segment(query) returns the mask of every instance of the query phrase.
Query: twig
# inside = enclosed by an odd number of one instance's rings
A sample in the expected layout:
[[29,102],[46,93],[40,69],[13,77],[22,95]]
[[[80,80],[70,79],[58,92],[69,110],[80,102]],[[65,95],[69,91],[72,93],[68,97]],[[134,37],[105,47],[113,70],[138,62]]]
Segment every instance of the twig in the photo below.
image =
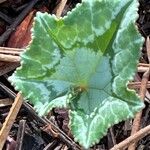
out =
[[54,149],[55,146],[58,145],[57,141],[55,139],[54,141],[48,144],[43,150],[47,150]]
[[[22,54],[20,53],[24,51],[24,49],[13,48],[1,47],[0,48],[0,61],[11,62],[18,62],[16,63],[20,62],[20,58],[19,55]],[[18,55],[18,56],[14,56],[14,55]]]
[[[141,83],[141,84],[140,95],[139,93],[141,100],[142,98],[143,102],[146,94],[146,90],[147,84],[149,78],[150,72],[150,70],[148,70],[148,71],[144,73]],[[142,114],[142,110],[141,112],[137,113],[133,122],[132,131],[131,130],[131,135],[135,134],[140,128],[141,118]],[[136,144],[137,143],[133,143],[133,144],[129,146],[128,150],[135,150]]]
[[16,51],[20,52],[24,51],[24,49],[16,48],[3,47],[0,47],[0,50],[3,51]]
[[150,65],[150,41],[149,37],[147,37],[146,42],[146,46],[147,54],[149,62]]
[[5,54],[16,55],[20,55],[22,53],[18,51],[4,51],[0,50],[0,54]]
[[[44,119],[38,116],[30,105],[24,102],[23,107],[24,105],[25,109],[27,109],[30,114],[34,119],[40,122],[44,125],[51,125],[53,129],[55,129],[59,135],[60,140],[64,141],[66,144],[74,150],[80,150],[79,144],[78,146],[68,135],[67,135],[54,124],[49,120],[45,118]],[[51,134],[52,136],[54,135],[52,134]]]
[[0,61],[11,62],[18,62],[19,64],[20,60],[20,57],[18,56],[9,55],[5,54],[0,54]]
[[134,143],[136,143],[141,139],[149,134],[150,134],[150,125],[149,125],[144,128],[138,131],[138,132],[131,136],[126,139],[120,143],[116,145],[112,148],[109,150],[123,150],[129,146],[129,144]]
[[15,23],[12,23],[8,29],[1,35],[0,40],[0,45],[1,45],[7,40],[10,35],[22,21],[25,17],[30,11],[33,7],[38,1],[39,0],[34,0],[30,2],[29,2],[28,6],[24,9],[20,15],[18,16],[14,22]]
[[114,129],[110,128],[108,133],[107,136],[107,144],[108,142],[107,146],[108,144],[108,149],[109,149],[115,145],[116,145],[116,142],[115,137],[113,131],[113,130]]
[[[9,59],[7,60],[7,54],[14,56],[12,55],[19,55],[25,50],[23,49],[15,48],[1,47],[0,48],[0,54],[6,54],[2,56],[4,56],[4,57],[3,59],[2,57],[2,62],[4,58],[7,62],[8,60],[9,62]],[[16,60],[12,60],[11,58],[10,62],[14,62]],[[16,58],[19,59],[20,61],[20,58]],[[12,57],[12,58],[13,58],[14,57]]]
[[[47,123],[51,126],[52,126],[52,127],[59,138],[63,141],[71,148],[74,150],[80,150],[81,149],[80,146],[79,146],[67,135],[54,124],[51,122],[53,121],[51,121],[46,118],[44,118]],[[50,132],[52,131],[50,130],[49,130]]]
[[61,17],[62,13],[67,2],[67,0],[61,0],[59,4],[58,5],[56,12],[56,15],[59,19]]
[[[79,145],[78,145],[67,135],[54,124],[52,122],[45,118],[44,119],[38,116],[34,110],[28,103],[24,102],[23,101],[23,106],[29,113],[32,118],[33,118],[37,121],[41,123],[45,126],[45,125],[49,125],[49,123],[52,127],[53,128],[56,130],[59,135],[60,140],[64,141],[66,144],[74,150],[79,150],[81,149]],[[8,92],[8,93],[12,98],[16,97],[16,94],[7,87],[2,83],[0,83],[0,87],[7,92]]]
[[26,120],[20,120],[19,125],[17,136],[16,146],[15,150],[22,150],[23,140],[25,130]]
[[139,68],[140,66],[145,67],[150,67],[150,64],[140,63],[138,64]]
[[[139,94],[141,99],[144,101],[144,100],[146,93],[147,84],[149,79],[150,73],[150,66],[149,69],[147,72],[145,72],[142,78],[140,92]],[[135,134],[140,128],[142,113],[142,111],[140,111],[140,112],[136,114],[135,119],[134,119],[132,128],[131,135]],[[146,44],[147,53],[149,62],[150,62],[150,44],[149,37],[147,37]],[[128,148],[128,150],[135,150],[136,148],[136,143],[131,144]]]
[[18,62],[16,63],[20,62],[20,57],[18,56],[14,56],[14,53],[16,55],[20,55],[22,51],[23,53],[24,49],[13,48],[1,47],[0,48],[0,61],[11,62]]
[[19,111],[23,101],[23,99],[20,93],[18,93],[16,98],[15,99],[15,100],[9,112],[8,116],[7,116],[5,121],[0,131],[0,150],[2,150],[3,147],[5,143],[10,130],[12,126]]
[[15,9],[14,11],[17,12],[23,10],[26,6],[27,8],[28,3],[26,3],[16,8]]
[[113,144],[116,145],[116,140],[114,134],[113,128],[114,127],[110,128],[110,132]]
[[9,17],[5,14],[0,11],[0,18],[1,18],[5,21],[10,24],[13,22],[13,19]]
[[146,72],[149,68],[150,67],[144,66],[139,66],[137,71],[140,73]]
[[[128,84],[128,88],[133,89],[140,89],[141,88],[141,84],[143,83],[140,82],[131,82]],[[149,89],[150,87],[150,81],[148,81],[147,84],[147,89]]]

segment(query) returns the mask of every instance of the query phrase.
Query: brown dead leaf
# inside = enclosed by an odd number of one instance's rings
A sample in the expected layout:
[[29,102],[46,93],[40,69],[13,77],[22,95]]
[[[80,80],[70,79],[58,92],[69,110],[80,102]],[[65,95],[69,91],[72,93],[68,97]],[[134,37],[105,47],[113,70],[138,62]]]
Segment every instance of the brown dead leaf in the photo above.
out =
[[8,47],[20,48],[24,48],[28,45],[31,40],[31,32],[30,32],[32,27],[33,19],[36,11],[34,9],[33,11],[29,13],[29,14],[17,28],[15,32],[12,33],[9,40],[7,44]]
[[[29,43],[31,40],[31,29],[33,24],[34,18],[36,14],[37,10],[33,10],[33,12],[32,10],[29,14],[17,28],[15,32],[11,35],[9,40],[7,44],[7,47],[19,48],[23,48],[27,47]],[[48,9],[45,7],[41,8],[39,8],[41,9],[37,11],[45,12],[48,12]]]

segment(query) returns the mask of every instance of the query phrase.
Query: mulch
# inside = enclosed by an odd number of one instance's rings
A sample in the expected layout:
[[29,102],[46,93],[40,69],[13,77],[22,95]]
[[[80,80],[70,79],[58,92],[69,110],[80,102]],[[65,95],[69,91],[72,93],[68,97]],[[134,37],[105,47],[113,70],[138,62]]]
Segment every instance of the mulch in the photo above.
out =
[[[67,110],[63,109],[54,109],[46,118],[42,118],[38,116],[32,108],[32,105],[24,102],[21,108],[10,131],[5,144],[3,150],[65,150],[73,150],[71,149],[79,150],[80,146],[76,143],[75,143],[68,127],[68,114]],[[7,47],[23,48],[28,45],[28,43],[31,39],[30,34],[30,30],[32,27],[33,19],[37,11],[52,13],[57,13],[58,6],[61,0],[45,0],[41,1],[35,0],[6,0],[6,2],[0,4],[0,46]],[[1,128],[10,110],[12,104],[15,98],[17,93],[7,80],[14,70],[20,64],[17,62],[11,62],[1,61],[0,64],[0,128]],[[91,150],[107,150],[111,148],[116,144],[120,142],[129,137],[131,132],[132,126],[132,120],[128,120],[115,125],[109,129],[107,134],[98,144],[94,146]],[[140,32],[146,40],[150,33],[150,0],[140,0],[139,13],[139,17],[137,21],[137,24]],[[143,128],[150,124],[150,100],[149,89],[147,89],[147,93],[145,99],[145,104],[146,106],[143,112],[141,123],[141,128]],[[150,134],[137,142],[137,150],[150,150]],[[76,6],[77,3],[82,2],[79,0],[69,0],[66,4],[62,12],[62,16],[66,15],[66,13]],[[145,42],[141,51],[140,64],[149,64],[148,57],[146,49],[146,42]],[[135,81],[141,82],[143,74],[143,72],[141,71],[135,75]],[[6,101],[5,105],[1,106],[1,101]],[[22,38],[26,38],[23,41]]]

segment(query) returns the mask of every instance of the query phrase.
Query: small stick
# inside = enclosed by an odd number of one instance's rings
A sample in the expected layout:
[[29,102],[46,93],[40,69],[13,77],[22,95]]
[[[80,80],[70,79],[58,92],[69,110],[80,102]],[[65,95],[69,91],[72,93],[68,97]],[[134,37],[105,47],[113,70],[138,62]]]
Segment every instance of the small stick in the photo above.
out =
[[[23,103],[23,107],[30,113],[31,117],[33,117],[36,121],[41,123],[45,126],[46,125],[51,125],[53,129],[54,128],[56,130],[59,135],[59,138],[63,141],[69,146],[67,147],[71,147],[74,150],[79,150],[81,149],[79,145],[77,144],[67,135],[58,127],[49,120],[48,119],[39,117],[32,107],[32,105],[31,107],[28,103],[24,102]],[[0,81],[0,87],[8,93],[12,98],[16,97],[16,94],[2,83]]]
[[116,141],[113,130],[113,126],[111,129],[110,127],[110,132],[113,144],[116,145]]
[[10,110],[8,115],[5,120],[5,122],[4,122],[2,127],[0,131],[0,150],[2,150],[3,147],[5,143],[8,136],[10,130],[14,122],[19,111],[23,101],[23,99],[20,93],[18,93],[16,98],[15,99],[15,100]]
[[[141,82],[131,82],[128,84],[128,88],[133,89],[140,89],[141,87]],[[149,89],[150,87],[150,81],[148,81],[147,84],[147,89]]]
[[9,55],[5,54],[0,54],[0,61],[11,62],[18,62],[19,64],[20,60],[20,57],[18,56]]
[[[150,71],[149,69],[148,71],[144,73],[141,83],[141,84],[140,95],[139,93],[141,100],[142,98],[143,102],[146,94],[147,83],[149,79]],[[141,111],[137,113],[133,122],[132,131],[131,130],[131,135],[135,134],[140,128],[141,119],[142,115],[142,111]],[[136,146],[136,143],[133,143],[133,144],[129,146],[128,150],[135,150]]]
[[28,6],[28,3],[26,3],[16,8],[15,9],[14,11],[16,12],[21,11]]
[[110,128],[107,135],[107,143],[108,149],[109,149],[115,145],[116,145],[115,135],[114,137],[113,129],[111,128]]
[[13,22],[13,19],[9,17],[5,14],[0,11],[0,18],[1,18],[5,21],[10,24]]
[[150,64],[140,63],[139,62],[138,66],[146,67],[150,67]]
[[59,138],[63,141],[70,147],[74,150],[80,150],[81,149],[80,146],[79,146],[67,135],[60,129],[59,130],[59,126],[58,128],[54,123],[53,125],[52,121],[48,120],[45,116],[44,119],[48,124],[49,122],[49,124],[55,131],[55,132]]
[[67,2],[67,0],[61,0],[59,4],[58,5],[56,12],[56,15],[59,19],[61,17],[62,13]]
[[[20,55],[24,50],[25,49],[14,48],[0,47],[0,54],[2,54],[0,58],[1,61],[16,62],[16,56],[15,58],[11,56],[18,55]],[[21,58],[17,57],[17,63],[19,59],[20,62],[20,59]]]
[[139,66],[137,71],[140,73],[141,71],[141,73],[145,72],[150,68],[146,66]]
[[25,130],[26,120],[20,120],[19,125],[18,131],[17,135],[16,146],[15,150],[22,150],[23,141]]
[[[149,80],[150,72],[150,66],[149,69],[147,72],[145,72],[142,78],[140,92],[139,94],[141,99],[141,100],[145,101],[144,100],[146,93],[147,84]],[[136,114],[135,119],[134,119],[132,128],[131,135],[135,134],[140,128],[142,113],[142,111],[140,111],[140,112]],[[147,37],[146,44],[147,53],[149,62],[150,62],[150,44],[149,37]],[[131,144],[128,148],[128,150],[135,150],[136,148],[136,143]]]
[[150,135],[150,125],[149,125],[144,128],[140,130],[136,133],[133,135],[129,137],[123,141],[116,145],[112,148],[109,150],[123,150],[128,147],[131,143],[136,143],[141,139],[148,135],[149,133]]
[[54,141],[48,144],[43,150],[49,150],[54,148],[54,146],[58,145],[58,143],[55,139]]
[[147,54],[149,62],[149,66],[150,64],[150,42],[149,35],[146,40],[146,46]]
[[0,50],[0,54],[5,54],[16,55],[20,55],[22,53],[18,51],[4,51]]
[[3,51],[16,51],[20,52],[24,51],[24,49],[16,48],[3,47],[0,47],[0,50]]

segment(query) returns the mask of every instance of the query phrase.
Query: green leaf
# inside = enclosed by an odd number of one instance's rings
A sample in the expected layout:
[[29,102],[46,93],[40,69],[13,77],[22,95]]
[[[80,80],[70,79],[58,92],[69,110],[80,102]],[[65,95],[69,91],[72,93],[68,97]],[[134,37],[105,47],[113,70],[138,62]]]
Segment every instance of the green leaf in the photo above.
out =
[[133,79],[140,53],[139,50],[142,45],[143,41],[135,26],[135,22],[137,18],[138,0],[83,0],[83,2],[70,12],[63,18],[57,19],[54,15],[52,16],[46,13],[37,13],[35,20],[33,31],[33,39],[26,52],[22,54],[21,59],[22,57],[21,67],[17,69],[15,73],[10,77],[10,81],[12,82],[16,89],[21,91],[25,97],[33,103],[39,115],[45,115],[52,109],[55,107],[67,107],[69,111],[70,122],[69,123],[72,133],[76,141],[78,141],[83,147],[87,149],[97,143],[106,134],[109,127],[121,121],[132,117],[145,106],[144,105],[134,91],[127,88],[128,81]]

